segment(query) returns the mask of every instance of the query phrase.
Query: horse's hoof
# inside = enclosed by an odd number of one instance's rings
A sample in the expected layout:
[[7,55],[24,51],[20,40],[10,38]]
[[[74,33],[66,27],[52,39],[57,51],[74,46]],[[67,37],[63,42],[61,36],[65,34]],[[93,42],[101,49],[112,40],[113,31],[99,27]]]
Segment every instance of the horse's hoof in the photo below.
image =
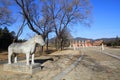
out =
[[16,63],[17,63],[17,61],[13,62]]
[[28,66],[31,64],[26,64]]
[[10,64],[12,63],[7,63]]
[[33,65],[35,63],[30,63]]

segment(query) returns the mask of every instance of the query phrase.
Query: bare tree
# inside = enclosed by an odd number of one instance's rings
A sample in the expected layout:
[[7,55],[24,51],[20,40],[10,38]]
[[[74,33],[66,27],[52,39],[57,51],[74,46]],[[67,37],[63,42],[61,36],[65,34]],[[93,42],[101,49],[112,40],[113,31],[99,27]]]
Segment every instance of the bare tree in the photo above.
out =
[[48,15],[49,14],[52,18],[51,21],[52,19],[54,26],[53,24],[54,28],[57,38],[57,45],[62,44],[63,39],[62,36],[64,35],[64,31],[66,31],[65,29],[72,26],[69,25],[79,23],[83,23],[89,26],[90,24],[89,19],[91,10],[91,6],[89,1],[87,0],[44,0],[44,5],[47,6],[47,7],[49,11]]
[[61,50],[64,49],[65,46],[68,47],[71,39],[72,39],[72,36],[69,29],[66,27],[63,32],[62,31],[60,38],[61,36],[61,40],[60,45]]
[[67,34],[65,32],[67,28],[72,27],[71,24],[81,23],[85,24],[89,26],[90,24],[89,19],[91,11],[91,6],[89,0],[35,0],[37,1],[31,0],[15,0],[16,4],[20,7],[21,11],[20,14],[22,14],[26,21],[29,28],[33,31],[38,34],[41,34],[43,36],[44,40],[47,40],[48,34],[53,31],[53,27],[57,37],[57,45],[62,44],[63,40],[63,35]]
[[12,22],[13,24],[13,18],[11,17],[12,13],[10,9],[9,8],[9,7],[11,4],[9,0],[0,0],[0,27],[3,26],[7,26],[11,24]]
[[33,21],[35,16],[34,16],[36,11],[36,7],[33,7],[33,5],[37,6],[35,5],[37,4],[33,3],[33,0],[15,0],[16,4],[20,7],[21,11],[21,12],[19,13],[23,15],[23,19],[24,17],[27,22],[29,28],[38,34],[40,34],[40,32],[38,32],[38,30],[34,28],[34,26]]
[[26,24],[25,19],[24,19],[16,35],[14,39],[13,38],[13,42],[17,42],[20,35],[21,35]]
[[[48,25],[50,24],[49,20],[50,22],[50,16],[46,15],[47,13],[44,9],[40,9],[42,8],[40,7],[45,8],[44,6],[42,7],[43,6],[39,6],[39,0],[34,1],[35,0],[15,0],[16,4],[20,7],[21,11],[20,14],[22,14],[24,19],[25,19],[29,28],[34,32],[40,35],[42,35],[44,40],[48,42],[48,38],[47,40],[48,36],[48,35],[52,30],[52,26]],[[37,1],[38,3],[35,2]]]

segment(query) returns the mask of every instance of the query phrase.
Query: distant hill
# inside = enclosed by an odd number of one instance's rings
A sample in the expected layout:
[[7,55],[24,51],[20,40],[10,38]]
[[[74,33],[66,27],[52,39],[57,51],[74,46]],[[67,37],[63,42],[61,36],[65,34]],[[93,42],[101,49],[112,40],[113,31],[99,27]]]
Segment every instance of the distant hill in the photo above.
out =
[[73,39],[76,40],[82,40],[80,41],[85,40],[89,40],[94,41],[98,40],[109,41],[117,39],[115,38],[103,38],[95,39],[85,38],[77,37]]
[[[94,45],[98,45],[97,46],[101,45],[101,41],[99,40],[103,40],[105,45],[108,46],[120,46],[120,38],[103,38],[95,39],[85,38],[78,37],[74,38],[70,41],[74,40],[75,41],[80,41],[78,40],[83,41],[90,40],[90,43]],[[55,38],[51,38],[50,40],[49,38],[49,43],[53,45],[55,42]]]
[[[102,40],[106,42],[107,41],[115,40],[117,38],[103,38],[95,39],[87,38],[77,37],[73,39],[78,41],[81,40],[79,41],[91,40],[91,41]],[[55,38],[52,38],[48,41],[50,42],[54,42]]]
[[99,38],[101,39],[97,39],[95,40],[99,40],[108,41],[115,40],[117,38]]
[[89,40],[93,41],[93,39],[85,38],[78,37],[74,38],[74,40],[78,40],[82,41],[85,40]]

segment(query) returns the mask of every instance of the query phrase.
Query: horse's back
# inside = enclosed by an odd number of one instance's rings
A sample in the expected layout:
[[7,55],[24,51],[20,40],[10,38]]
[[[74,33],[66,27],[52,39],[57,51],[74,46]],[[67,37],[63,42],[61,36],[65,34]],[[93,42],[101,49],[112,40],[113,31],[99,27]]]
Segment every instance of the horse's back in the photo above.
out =
[[20,47],[22,43],[13,43],[9,45],[9,48]]
[[[9,45],[8,50],[9,51],[16,52],[21,52],[21,49],[22,44],[20,43],[13,43]],[[19,51],[19,50],[20,50],[20,51]]]

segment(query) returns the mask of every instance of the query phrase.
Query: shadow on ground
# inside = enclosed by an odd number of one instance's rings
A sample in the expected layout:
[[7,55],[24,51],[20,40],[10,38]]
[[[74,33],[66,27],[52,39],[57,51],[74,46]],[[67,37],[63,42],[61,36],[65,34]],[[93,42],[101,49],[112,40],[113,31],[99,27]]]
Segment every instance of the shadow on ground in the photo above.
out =
[[39,63],[42,64],[48,61],[54,61],[54,59],[53,58],[49,58],[47,59],[35,59],[35,63]]

